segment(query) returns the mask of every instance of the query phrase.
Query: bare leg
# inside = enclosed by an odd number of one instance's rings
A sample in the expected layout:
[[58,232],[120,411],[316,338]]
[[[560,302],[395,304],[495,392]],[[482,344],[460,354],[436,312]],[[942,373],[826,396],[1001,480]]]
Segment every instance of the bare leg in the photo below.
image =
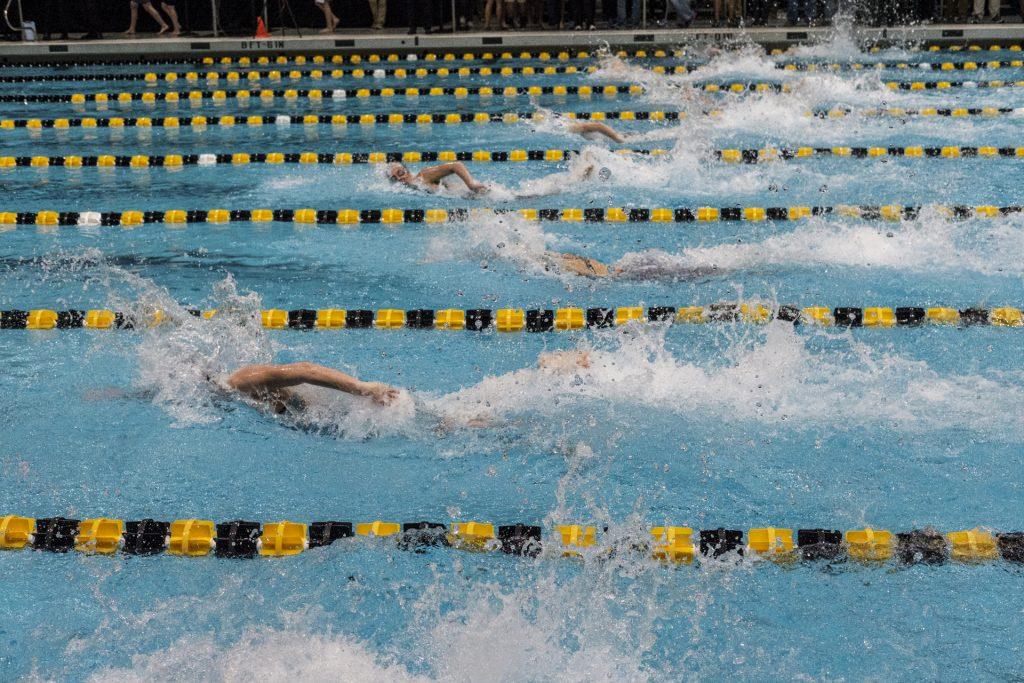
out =
[[163,9],[171,19],[173,28],[172,35],[175,36],[179,36],[181,31],[177,13],[175,7],[167,4],[162,4]]
[[[169,28],[167,24],[156,8],[150,3],[143,5],[143,6],[146,11],[161,27],[158,34],[164,34]],[[135,13],[137,16],[137,11]]]
[[135,3],[131,3],[130,8],[130,25],[125,34],[130,36],[135,34],[138,16],[138,8]]
[[325,20],[325,28],[321,30],[321,33],[332,33],[340,21],[334,14],[328,2],[326,1],[320,5],[323,12]]

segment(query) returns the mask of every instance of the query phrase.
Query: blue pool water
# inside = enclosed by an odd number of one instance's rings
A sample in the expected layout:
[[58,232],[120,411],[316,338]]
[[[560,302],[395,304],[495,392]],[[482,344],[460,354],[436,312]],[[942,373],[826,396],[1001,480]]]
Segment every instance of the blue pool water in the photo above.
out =
[[[220,308],[217,317],[138,331],[14,331],[0,333],[0,404],[5,446],[0,454],[0,514],[137,519],[453,520],[606,525],[605,540],[643,535],[653,525],[749,527],[1019,530],[1022,516],[1024,378],[1018,330],[993,327],[829,330],[783,323],[649,326],[546,334],[401,330],[265,331],[249,315],[260,308],[474,308],[704,304],[736,300],[833,306],[1019,306],[1024,298],[1024,217],[953,220],[927,208],[917,221],[887,223],[832,216],[791,223],[590,224],[532,223],[512,216],[476,218],[463,224],[341,227],[265,224],[13,229],[0,235],[0,308]],[[676,569],[631,556],[530,559],[442,550],[409,554],[380,539],[357,539],[280,560],[245,561],[15,552],[0,553],[0,679],[123,680],[285,678],[380,680],[964,679],[1013,679],[1021,676],[1020,567],[1010,564],[922,566],[707,561]],[[782,72],[751,47],[684,77],[660,76],[607,58],[595,75],[475,79],[477,84],[643,83],[648,93],[614,100],[541,97],[536,104],[553,111],[679,109],[693,114],[681,123],[623,122],[629,146],[670,148],[666,158],[624,159],[551,123],[418,126],[0,131],[0,156],[583,148],[588,161],[468,164],[494,191],[486,197],[429,196],[391,186],[373,166],[251,165],[169,169],[4,169],[4,211],[101,211],[234,208],[664,207],[872,204],[1021,204],[1021,162],[1014,159],[812,159],[735,166],[711,159],[712,150],[733,147],[1019,145],[1021,117],[808,119],[806,109],[929,106],[1024,107],[1021,89],[891,92],[880,83],[904,72],[819,74]],[[309,359],[409,389],[388,409],[314,390],[302,419],[274,418],[210,393],[203,378],[247,363]],[[530,100],[438,98],[249,105],[257,113],[533,110]],[[966,53],[858,52],[839,39],[796,53],[802,59],[964,61]],[[624,268],[624,277],[602,282],[549,271],[544,252],[580,252]],[[682,95],[677,85],[716,79],[789,81],[794,94]],[[553,349],[590,349],[593,367],[567,377],[536,369],[537,354]],[[0,118],[97,115],[96,106],[3,104]],[[49,83],[11,92],[68,93],[143,87]],[[178,115],[244,111],[231,103],[177,106]],[[609,171],[573,185],[566,177],[586,162]],[[1020,70],[1004,68],[977,77],[1013,80]],[[483,415],[488,427],[464,426]]]

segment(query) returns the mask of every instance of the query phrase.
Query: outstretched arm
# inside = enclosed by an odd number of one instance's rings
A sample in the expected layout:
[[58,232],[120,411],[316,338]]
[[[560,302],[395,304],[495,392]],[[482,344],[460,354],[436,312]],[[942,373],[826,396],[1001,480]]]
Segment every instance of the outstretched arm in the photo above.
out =
[[569,128],[570,132],[582,135],[588,133],[597,133],[605,136],[617,143],[625,142],[623,136],[609,126],[601,122],[589,121],[573,123]]
[[378,382],[365,382],[335,369],[309,362],[273,365],[253,365],[244,367],[238,370],[227,379],[228,385],[236,390],[256,398],[260,398],[300,384],[310,384],[370,398],[381,405],[387,405],[397,397],[398,390]]
[[472,192],[482,192],[486,190],[486,186],[476,181],[462,162],[452,162],[424,169],[418,174],[421,179],[430,184],[436,184],[443,178],[453,174],[458,176],[467,186]]
[[609,270],[607,265],[594,259],[570,253],[548,252],[549,258],[552,258],[560,267],[565,272],[583,277],[602,278],[615,274]]

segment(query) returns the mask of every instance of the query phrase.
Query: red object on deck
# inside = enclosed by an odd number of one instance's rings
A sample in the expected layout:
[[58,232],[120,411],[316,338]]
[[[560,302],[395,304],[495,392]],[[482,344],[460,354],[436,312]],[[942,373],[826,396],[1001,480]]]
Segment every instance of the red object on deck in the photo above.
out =
[[262,17],[258,17],[255,35],[254,38],[268,38],[272,36],[267,29]]

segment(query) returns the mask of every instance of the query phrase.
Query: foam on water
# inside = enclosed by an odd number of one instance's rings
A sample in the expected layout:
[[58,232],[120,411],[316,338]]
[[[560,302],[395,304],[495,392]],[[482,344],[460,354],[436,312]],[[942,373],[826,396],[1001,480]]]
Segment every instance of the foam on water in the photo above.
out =
[[[214,285],[206,308],[218,311],[209,320],[193,316],[162,287],[109,262],[94,249],[85,256],[72,259],[56,258],[56,262],[76,264],[60,268],[60,277],[76,271],[90,283],[107,291],[108,308],[123,312],[141,330],[139,338],[128,335],[96,341],[105,347],[116,346],[125,357],[134,357],[134,391],[99,392],[94,396],[123,395],[150,400],[167,413],[178,427],[217,422],[245,402],[224,386],[227,376],[244,365],[271,363],[284,345],[273,340],[261,324],[262,299],[254,292],[240,292],[231,275]],[[364,398],[304,385],[296,391],[305,404],[304,410],[279,416],[267,415],[268,419],[280,420],[283,424],[331,436],[358,439],[381,435],[410,434],[414,429],[415,406],[413,396],[403,391],[390,406],[379,406]],[[163,313],[164,323],[152,327],[146,323],[156,310]],[[339,369],[358,375],[356,369],[343,366]],[[265,407],[254,404],[254,408],[263,411]]]
[[561,276],[561,271],[552,267],[550,252],[555,249],[571,249],[571,242],[544,231],[539,222],[527,220],[516,214],[485,216],[434,236],[430,241],[425,258],[429,262],[453,260],[476,260],[482,268],[489,268],[492,261],[507,261],[520,269],[538,275],[549,274],[555,276]]
[[615,263],[625,277],[633,279],[669,279],[687,276],[694,272],[731,272],[769,267],[806,268],[823,265],[831,265],[860,268],[888,268],[903,271],[934,272],[938,270],[978,272],[987,275],[1024,273],[1024,264],[1017,255],[1024,252],[1024,227],[1020,218],[1009,218],[1000,222],[956,221],[940,216],[932,209],[925,209],[919,219],[880,226],[860,222],[850,223],[816,217],[788,232],[775,234],[758,241],[745,243],[727,243],[705,247],[690,247],[673,254],[659,249],[628,253]]
[[845,351],[812,352],[809,339],[798,333],[790,323],[776,322],[733,339],[723,349],[724,363],[699,363],[675,357],[664,343],[665,328],[654,326],[621,330],[607,336],[603,348],[590,351],[590,366],[559,370],[528,368],[486,378],[474,385],[428,401],[431,408],[456,423],[506,419],[516,415],[576,413],[582,406],[605,406],[608,413],[616,412],[615,406],[630,405],[735,423],[753,420],[767,424],[789,423],[789,429],[814,428],[823,423],[848,425],[895,424],[905,431],[921,431],[953,425],[978,431],[995,430],[1004,438],[1018,438],[1024,429],[1024,393],[1017,377],[940,374],[923,361],[909,359],[895,352],[880,351],[846,336]]
[[212,637],[186,636],[162,650],[149,654],[133,656],[131,666],[124,668],[107,668],[97,672],[88,679],[93,682],[130,683],[136,682],[194,680],[246,683],[256,678],[265,681],[283,683],[296,680],[377,681],[392,683],[409,683],[428,680],[411,674],[402,665],[385,661],[357,642],[347,637],[295,630],[254,629],[246,632],[237,642],[229,645],[220,644]]

